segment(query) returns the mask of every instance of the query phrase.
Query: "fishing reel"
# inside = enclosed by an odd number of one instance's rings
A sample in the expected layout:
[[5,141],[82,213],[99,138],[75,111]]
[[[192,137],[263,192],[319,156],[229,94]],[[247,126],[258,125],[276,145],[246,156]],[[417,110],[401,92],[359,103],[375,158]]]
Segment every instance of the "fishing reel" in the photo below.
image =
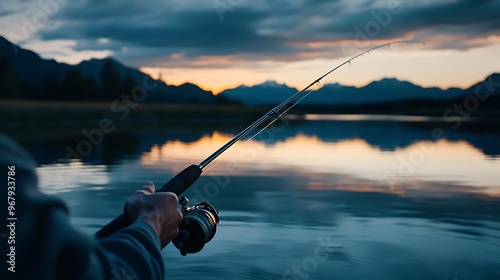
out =
[[181,255],[185,256],[188,253],[198,253],[214,236],[219,222],[218,211],[213,206],[206,202],[202,202],[189,207],[188,204],[189,200],[185,197],[182,197],[179,203],[182,207],[181,211],[184,217],[183,220],[179,226],[179,234],[173,241],[174,246],[180,251]]

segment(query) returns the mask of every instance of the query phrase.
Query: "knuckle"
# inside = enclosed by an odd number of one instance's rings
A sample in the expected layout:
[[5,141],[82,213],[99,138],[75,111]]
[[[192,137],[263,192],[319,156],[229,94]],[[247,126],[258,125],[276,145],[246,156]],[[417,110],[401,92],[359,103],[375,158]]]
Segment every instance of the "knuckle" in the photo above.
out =
[[140,190],[135,190],[133,193],[133,195],[138,195],[144,193]]
[[140,195],[141,196],[146,195],[146,192],[145,191],[141,189],[142,190],[138,190],[134,191],[134,193],[132,194],[136,195]]
[[168,192],[167,194],[166,192],[166,197],[168,202],[170,202],[174,204],[178,204],[178,199],[177,195],[173,194],[175,193]]

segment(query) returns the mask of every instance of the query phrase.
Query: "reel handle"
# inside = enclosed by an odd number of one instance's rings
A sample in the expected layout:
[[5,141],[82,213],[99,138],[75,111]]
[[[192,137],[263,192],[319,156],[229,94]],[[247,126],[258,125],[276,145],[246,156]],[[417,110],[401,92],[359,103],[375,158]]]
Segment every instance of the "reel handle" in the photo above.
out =
[[[201,168],[196,165],[191,165],[182,171],[165,184],[159,189],[155,192],[173,192],[178,196],[190,187],[200,176],[202,172]],[[94,236],[98,239],[109,237],[117,231],[129,225],[133,222],[131,218],[125,212],[123,213],[109,223],[94,234]]]

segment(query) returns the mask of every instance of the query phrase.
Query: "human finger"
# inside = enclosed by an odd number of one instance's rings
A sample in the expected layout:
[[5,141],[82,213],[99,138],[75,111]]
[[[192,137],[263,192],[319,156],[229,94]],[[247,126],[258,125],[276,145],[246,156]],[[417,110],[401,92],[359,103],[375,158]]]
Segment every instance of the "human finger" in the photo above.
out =
[[144,183],[141,189],[142,190],[146,192],[147,193],[154,193],[155,191],[155,185],[150,181],[148,181]]

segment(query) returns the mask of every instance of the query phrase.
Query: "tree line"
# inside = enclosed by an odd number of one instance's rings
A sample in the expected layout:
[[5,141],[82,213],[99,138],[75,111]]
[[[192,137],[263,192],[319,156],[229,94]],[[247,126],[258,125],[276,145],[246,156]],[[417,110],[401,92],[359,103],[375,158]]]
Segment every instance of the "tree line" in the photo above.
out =
[[45,77],[41,86],[36,87],[25,83],[15,75],[11,62],[6,56],[0,60],[0,99],[21,100],[56,101],[72,101],[76,102],[97,101],[110,101],[120,99],[121,94],[129,92],[137,85],[129,73],[122,79],[118,71],[111,60],[107,60],[103,68],[99,74],[99,82],[92,76],[85,77],[79,69],[75,68],[70,69],[62,78],[58,77],[55,73],[48,73]]

